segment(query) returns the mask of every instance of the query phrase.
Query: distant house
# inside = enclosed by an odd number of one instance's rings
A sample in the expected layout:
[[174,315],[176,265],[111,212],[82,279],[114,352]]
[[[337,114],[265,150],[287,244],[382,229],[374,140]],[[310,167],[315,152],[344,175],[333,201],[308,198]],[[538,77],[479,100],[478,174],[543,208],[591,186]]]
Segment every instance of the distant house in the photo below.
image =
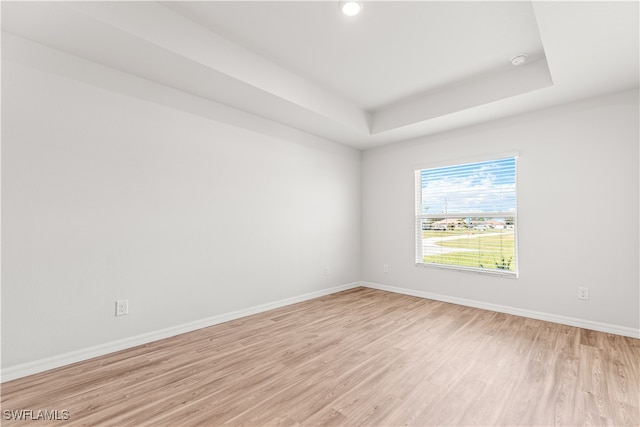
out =
[[506,228],[506,225],[504,221],[500,221],[490,220],[485,222],[488,224],[489,228],[498,229],[500,229],[501,230]]
[[455,218],[447,218],[440,220],[431,222],[429,225],[431,230],[442,231],[457,229],[462,228],[466,228],[466,224],[463,219]]
[[423,223],[422,228],[424,230],[444,231],[448,230],[463,229],[487,230],[492,229],[499,230],[514,229],[513,224],[508,224],[503,220],[484,220],[464,218],[447,218]]
[[[503,230],[508,228],[508,227],[505,221],[493,220],[476,220],[471,222],[471,226],[473,229],[482,230],[492,229]],[[512,228],[513,230],[513,225]]]

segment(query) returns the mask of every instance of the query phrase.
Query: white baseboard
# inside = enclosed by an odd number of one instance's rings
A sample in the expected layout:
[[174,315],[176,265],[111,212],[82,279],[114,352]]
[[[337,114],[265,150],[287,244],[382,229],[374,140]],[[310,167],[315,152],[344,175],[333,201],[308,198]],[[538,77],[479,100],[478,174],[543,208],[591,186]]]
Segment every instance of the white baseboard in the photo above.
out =
[[99,345],[3,369],[0,375],[0,382],[5,382],[119,351],[233,320],[289,305],[361,286],[391,292],[483,309],[577,327],[635,338],[640,338],[640,330],[627,327],[580,319],[472,300],[368,282],[356,282],[305,294],[208,318]]
[[360,282],[355,282],[305,294],[228,313],[223,314],[200,320],[111,342],[39,360],[2,369],[0,377],[0,382],[5,382],[75,363],[129,348],[193,331],[218,324],[289,305],[361,286]]
[[361,286],[375,289],[418,297],[477,308],[550,322],[613,334],[635,338],[640,338],[640,329],[633,328],[558,315],[483,302],[461,298],[408,289],[368,282],[361,282]]

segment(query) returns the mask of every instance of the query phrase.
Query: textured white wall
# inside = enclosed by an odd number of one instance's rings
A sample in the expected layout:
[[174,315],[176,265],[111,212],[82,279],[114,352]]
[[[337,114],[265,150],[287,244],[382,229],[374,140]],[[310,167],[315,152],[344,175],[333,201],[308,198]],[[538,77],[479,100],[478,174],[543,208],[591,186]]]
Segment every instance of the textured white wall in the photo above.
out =
[[[10,367],[250,307],[358,281],[360,276],[361,185],[361,153],[324,140],[268,136],[76,81],[46,71],[46,62],[38,69],[3,60],[2,83],[2,366]],[[114,317],[115,299],[129,299],[129,316]],[[52,51],[50,57],[63,62],[68,60]],[[126,82],[131,87],[143,84],[131,79]],[[330,275],[325,277],[324,266],[330,266]],[[260,127],[259,119],[248,126]],[[252,121],[244,115],[237,120]]]
[[[639,328],[640,301],[639,288],[639,124],[638,91],[634,90],[562,106],[363,152],[363,281],[423,292],[632,328]],[[414,165],[512,151],[520,151],[518,178],[519,262],[520,279],[512,279],[414,266]],[[590,290],[590,301],[577,301],[577,286],[587,286]],[[383,273],[383,264],[389,264],[389,273]]]

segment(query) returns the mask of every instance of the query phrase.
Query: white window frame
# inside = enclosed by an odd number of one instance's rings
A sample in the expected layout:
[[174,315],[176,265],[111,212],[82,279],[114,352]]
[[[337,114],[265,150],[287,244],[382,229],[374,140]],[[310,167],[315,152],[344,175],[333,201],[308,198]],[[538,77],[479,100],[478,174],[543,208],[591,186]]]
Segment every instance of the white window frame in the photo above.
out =
[[[417,165],[414,167],[415,177],[415,265],[419,267],[447,269],[513,278],[517,278],[519,274],[518,237],[518,184],[519,152],[506,153],[435,163]],[[505,159],[508,158],[515,158],[515,183],[516,207],[515,211],[484,212],[472,211],[461,213],[441,213],[423,214],[422,209],[422,171],[428,169],[460,165],[495,160]],[[446,264],[427,263],[423,262],[422,225],[423,219],[434,218],[462,218],[505,217],[513,218],[514,226],[514,270],[504,270]]]

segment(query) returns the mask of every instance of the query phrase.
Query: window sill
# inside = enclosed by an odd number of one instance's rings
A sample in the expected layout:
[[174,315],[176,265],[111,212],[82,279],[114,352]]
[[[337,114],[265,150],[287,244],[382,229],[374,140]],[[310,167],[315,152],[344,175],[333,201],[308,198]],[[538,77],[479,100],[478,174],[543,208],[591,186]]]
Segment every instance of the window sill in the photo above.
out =
[[441,264],[425,263],[415,263],[416,267],[431,268],[446,270],[452,270],[461,272],[479,274],[484,275],[497,276],[506,278],[517,279],[518,277],[518,271],[502,270],[496,270],[482,269],[470,267],[458,266],[453,266]]

